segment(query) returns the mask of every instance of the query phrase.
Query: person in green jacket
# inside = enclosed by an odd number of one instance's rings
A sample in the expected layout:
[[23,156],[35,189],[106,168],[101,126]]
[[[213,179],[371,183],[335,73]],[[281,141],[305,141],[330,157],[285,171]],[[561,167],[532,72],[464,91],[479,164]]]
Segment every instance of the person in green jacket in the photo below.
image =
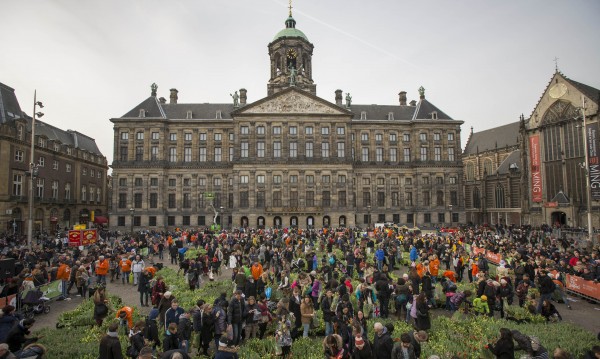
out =
[[486,295],[482,295],[482,296],[473,300],[473,308],[476,314],[489,314],[490,311],[489,306],[487,301],[487,297]]

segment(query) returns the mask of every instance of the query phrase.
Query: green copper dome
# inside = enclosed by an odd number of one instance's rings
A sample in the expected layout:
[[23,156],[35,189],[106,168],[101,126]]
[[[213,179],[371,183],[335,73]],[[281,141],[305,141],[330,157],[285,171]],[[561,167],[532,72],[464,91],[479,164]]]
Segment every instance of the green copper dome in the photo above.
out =
[[287,37],[299,37],[307,41],[308,42],[309,41],[305,34],[301,31],[295,28],[296,21],[295,21],[292,16],[288,17],[285,23],[286,24],[286,28],[278,32],[275,36],[273,40],[274,41],[280,38]]

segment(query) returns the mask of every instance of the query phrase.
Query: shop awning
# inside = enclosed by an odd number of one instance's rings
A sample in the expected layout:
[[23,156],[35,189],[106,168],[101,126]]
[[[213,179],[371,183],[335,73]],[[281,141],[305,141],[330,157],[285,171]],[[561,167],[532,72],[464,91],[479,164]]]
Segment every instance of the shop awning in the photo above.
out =
[[94,223],[101,224],[108,223],[108,219],[106,217],[100,216],[95,216],[94,221]]

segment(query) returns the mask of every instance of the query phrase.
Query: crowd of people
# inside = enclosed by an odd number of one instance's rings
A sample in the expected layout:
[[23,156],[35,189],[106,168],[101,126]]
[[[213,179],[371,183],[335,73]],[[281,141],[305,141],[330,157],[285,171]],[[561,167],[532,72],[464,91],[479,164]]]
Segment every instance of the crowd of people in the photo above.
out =
[[[80,296],[90,296],[94,303],[94,321],[101,326],[109,313],[108,297],[104,285],[109,282],[133,285],[139,293],[139,306],[153,306],[145,320],[134,322],[130,305],[120,308],[100,343],[99,354],[102,359],[129,357],[147,359],[157,356],[167,359],[190,358],[195,352],[200,355],[214,354],[217,359],[238,358],[237,349],[245,340],[274,335],[278,355],[289,359],[294,339],[307,336],[324,321],[323,351],[326,358],[421,358],[421,345],[432,331],[432,312],[438,310],[437,285],[445,295],[440,311],[466,310],[473,314],[511,319],[505,310],[513,301],[550,321],[562,320],[553,298],[554,293],[571,309],[564,287],[565,274],[574,274],[596,282],[600,277],[598,249],[576,248],[567,241],[554,238],[545,229],[466,227],[458,232],[425,234],[394,228],[379,228],[367,235],[358,229],[241,229],[213,232],[206,228],[159,233],[147,231],[119,238],[112,233],[104,233],[104,240],[84,250],[66,247],[64,241],[45,241],[34,250],[7,246],[2,258],[15,258],[20,264],[18,275],[7,280],[0,297],[55,280],[62,280],[62,299],[68,300],[72,289]],[[157,271],[161,268],[148,257],[177,264],[192,291],[208,279],[230,277],[234,290],[209,303],[200,297],[193,308],[183,308]],[[19,353],[36,339],[27,337],[33,321],[20,319],[12,306],[5,306],[0,317],[0,342],[8,344],[8,353]],[[488,347],[497,357],[508,358],[519,348],[533,357],[548,357],[548,352],[536,338],[507,329],[500,332],[500,339]],[[392,338],[393,327],[378,321],[369,328],[367,318],[394,318],[411,324],[415,329],[402,334],[396,343]],[[467,250],[475,247],[502,254],[503,258],[496,269],[482,256]],[[130,342],[124,352],[118,337],[119,331],[128,335]],[[202,248],[194,258],[184,255],[189,248]],[[458,290],[459,282],[473,282],[472,289]],[[600,356],[600,347],[593,347],[589,357]],[[530,293],[533,287],[540,293],[532,303]],[[374,332],[374,341],[369,340],[369,331]]]

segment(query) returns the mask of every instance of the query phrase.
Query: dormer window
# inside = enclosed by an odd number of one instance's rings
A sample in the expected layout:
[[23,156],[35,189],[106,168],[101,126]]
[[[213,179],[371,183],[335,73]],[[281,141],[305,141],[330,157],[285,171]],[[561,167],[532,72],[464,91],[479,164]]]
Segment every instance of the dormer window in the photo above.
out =
[[146,115],[146,113],[144,109],[140,109],[139,112],[139,116],[140,118],[144,118]]
[[60,149],[60,145],[58,143],[54,143],[53,146],[54,151],[58,152]]
[[438,118],[438,116],[437,111],[436,113],[435,111],[431,113],[431,119],[433,120],[437,120]]
[[19,140],[23,140],[23,126],[18,126],[18,138]]
[[193,118],[193,114],[191,110],[188,110],[187,112],[186,119],[191,119]]
[[222,113],[219,109],[217,112],[216,110],[216,119],[222,119]]
[[393,121],[394,119],[394,114],[393,112],[389,112],[388,115],[388,119],[389,121]]
[[46,148],[46,143],[47,143],[45,138],[40,137],[38,140],[38,146],[44,148]]
[[367,119],[367,115],[366,111],[362,111],[361,114],[360,118],[361,120],[365,120]]

